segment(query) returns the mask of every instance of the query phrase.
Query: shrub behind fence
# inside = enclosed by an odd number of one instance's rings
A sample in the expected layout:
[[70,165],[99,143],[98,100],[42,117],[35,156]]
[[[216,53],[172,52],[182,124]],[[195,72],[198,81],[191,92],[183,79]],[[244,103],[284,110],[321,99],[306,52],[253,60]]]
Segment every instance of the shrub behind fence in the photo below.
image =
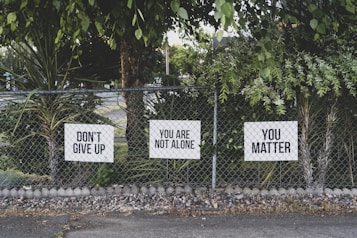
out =
[[[306,177],[307,169],[301,158],[302,118],[298,111],[298,105],[295,101],[288,104],[286,114],[279,116],[264,109],[263,105],[252,106],[240,95],[230,97],[222,104],[214,98],[214,92],[206,88],[192,87],[172,87],[170,88],[157,88],[135,89],[143,98],[145,109],[137,123],[144,131],[139,138],[131,137],[133,149],[128,150],[128,141],[126,137],[127,114],[130,113],[123,98],[124,90],[91,90],[44,92],[4,92],[0,94],[1,103],[0,136],[0,188],[22,187],[27,185],[43,187],[60,186],[69,187],[92,186],[108,186],[114,184],[188,184],[196,186],[223,186],[227,184],[260,188],[281,187],[303,187],[307,185]],[[258,122],[261,121],[299,121],[299,161],[244,161],[244,122]],[[333,125],[332,147],[328,151],[329,162],[324,187],[355,187],[356,167],[355,143],[356,133],[356,109],[347,106],[341,101],[338,105],[338,118]],[[181,159],[149,158],[149,120],[195,120],[201,123],[201,131],[200,159]],[[65,161],[64,152],[64,123],[103,124],[114,126],[114,163]],[[330,122],[326,121],[327,106],[321,103],[310,107],[312,116],[308,144],[312,177],[316,178],[320,174],[318,156],[324,151],[320,150],[326,141],[326,130]],[[36,107],[38,100],[46,100],[46,108]],[[147,146],[142,145],[142,135],[147,142]]]

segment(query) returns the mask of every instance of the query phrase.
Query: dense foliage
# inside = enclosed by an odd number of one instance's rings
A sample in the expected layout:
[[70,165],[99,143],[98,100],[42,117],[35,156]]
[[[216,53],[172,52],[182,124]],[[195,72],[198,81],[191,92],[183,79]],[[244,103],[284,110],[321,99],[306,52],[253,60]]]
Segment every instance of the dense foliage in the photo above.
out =
[[[301,126],[300,149],[306,185],[323,187],[331,160],[330,154],[333,149],[335,124],[338,119],[338,109],[342,103],[356,97],[356,11],[357,3],[353,1],[316,1],[312,0],[290,1],[239,1],[227,0],[205,1],[182,1],[178,0],[162,1],[148,0],[144,1],[126,0],[117,1],[75,0],[60,1],[26,0],[0,0],[0,45],[10,45],[22,58],[25,70],[22,79],[26,77],[26,88],[51,90],[64,89],[68,83],[78,86],[73,66],[80,67],[82,63],[72,63],[80,58],[85,41],[93,43],[100,39],[112,47],[120,50],[120,68],[123,88],[142,88],[145,82],[143,56],[151,49],[161,44],[164,33],[173,27],[178,26],[193,34],[200,22],[210,23],[218,29],[216,38],[223,39],[223,30],[233,27],[240,37],[228,45],[213,50],[205,48],[206,56],[199,53],[184,54],[184,57],[193,58],[197,65],[183,63],[173,57],[180,69],[192,75],[193,83],[207,85],[220,90],[220,101],[228,104],[238,99],[259,109],[263,107],[271,113],[282,115],[293,109],[298,112]],[[35,113],[41,122],[41,128],[37,133],[47,140],[52,179],[56,180],[58,157],[58,146],[54,137],[61,122],[73,120],[73,117],[58,117],[59,112],[69,115],[73,108],[64,108],[60,100],[71,100],[71,97],[64,97],[32,94],[22,109],[24,117],[29,112]],[[145,109],[142,92],[125,92],[128,119],[126,133],[129,149],[128,158],[132,158],[136,146],[146,147],[145,127],[137,123],[143,119]],[[310,126],[315,118],[326,121],[315,150],[311,148],[315,137]],[[232,141],[233,135],[229,135],[228,142]],[[313,111],[323,105],[323,110]],[[143,157],[148,153],[144,150]]]

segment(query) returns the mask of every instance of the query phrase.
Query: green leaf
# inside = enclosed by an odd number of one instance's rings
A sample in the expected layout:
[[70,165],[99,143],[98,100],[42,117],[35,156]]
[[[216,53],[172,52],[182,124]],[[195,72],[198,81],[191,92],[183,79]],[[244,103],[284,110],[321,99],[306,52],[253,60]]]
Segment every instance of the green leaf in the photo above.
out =
[[351,13],[354,14],[355,14],[355,6],[354,5],[350,3],[351,4],[346,4],[346,10]]
[[100,22],[96,21],[95,20],[95,24],[96,28],[100,35],[104,35],[104,30]]
[[225,27],[223,28],[225,29],[227,28],[225,28],[227,23],[225,15],[222,15],[221,19],[220,17],[220,22],[221,26]]
[[20,9],[22,9],[26,7],[28,3],[28,0],[22,0],[20,7]]
[[268,38],[266,38],[264,42],[264,47],[266,50],[271,51],[273,49],[273,45],[271,40]]
[[265,54],[265,58],[267,59],[271,59],[272,58],[272,54],[268,51],[266,51]]
[[217,40],[220,41],[223,39],[224,30],[220,29],[222,30],[219,30],[216,32]]
[[261,70],[260,75],[264,78],[268,78],[270,76],[271,72],[270,68],[265,68]]
[[180,1],[178,0],[174,0],[170,2],[170,6],[173,12],[176,13],[177,13],[177,12],[180,7]]
[[318,33],[322,34],[326,34],[326,31],[325,24],[322,23],[318,25],[316,29]]
[[76,37],[78,37],[80,33],[80,29],[77,29],[73,34],[73,38],[76,39],[78,38]]
[[10,27],[10,28],[12,32],[16,30],[17,26],[14,22],[11,22]]
[[182,18],[183,19],[187,20],[189,19],[188,16],[187,10],[182,7],[180,7],[177,11],[178,16]]
[[142,31],[139,27],[137,30],[136,28],[135,35],[136,39],[139,39],[137,40],[141,39],[142,35]]
[[223,15],[224,14],[220,11],[216,11],[214,14],[214,17],[217,22]]
[[57,0],[54,0],[52,4],[53,4],[53,5],[57,11],[60,10],[61,5],[61,1]]
[[296,24],[299,22],[297,18],[296,17],[292,17],[289,19],[291,23]]
[[58,44],[61,39],[63,35],[63,33],[61,29],[59,29],[57,33],[57,35],[55,39],[55,44]]
[[234,8],[233,3],[227,2],[226,2],[221,6],[221,10],[224,15],[228,18],[229,18],[233,17],[234,13]]
[[318,23],[317,19],[314,19],[310,20],[310,27],[314,30],[317,28],[318,24]]
[[314,41],[318,40],[320,38],[320,34],[319,33],[315,33],[314,37]]
[[94,0],[88,0],[88,2],[90,6],[94,6]]
[[142,20],[142,21],[146,21],[145,20],[144,16],[140,9],[137,9],[137,11],[139,15]]
[[16,21],[17,17],[15,12],[10,12],[7,16],[7,23],[10,24]]
[[90,23],[90,18],[89,20],[88,16],[83,16],[83,17],[80,24],[81,24],[81,27],[83,31],[87,31],[89,27]]
[[137,14],[134,14],[132,21],[132,26],[134,26],[136,24],[137,20]]
[[225,2],[225,0],[216,0],[215,3],[216,8],[218,9],[222,8],[221,7]]
[[146,47],[148,45],[149,39],[147,36],[143,36],[144,42]]
[[313,4],[310,4],[308,7],[309,12],[312,13],[317,10],[317,6]]
[[241,18],[238,20],[239,25],[244,29],[246,28],[246,23],[245,19]]
[[340,23],[336,22],[331,23],[333,24],[333,30],[337,32],[339,28],[339,24]]
[[132,2],[132,0],[128,0],[127,5],[127,6],[130,10],[132,7],[133,0]]
[[109,40],[109,45],[111,49],[116,49],[117,46],[115,40],[111,38]]

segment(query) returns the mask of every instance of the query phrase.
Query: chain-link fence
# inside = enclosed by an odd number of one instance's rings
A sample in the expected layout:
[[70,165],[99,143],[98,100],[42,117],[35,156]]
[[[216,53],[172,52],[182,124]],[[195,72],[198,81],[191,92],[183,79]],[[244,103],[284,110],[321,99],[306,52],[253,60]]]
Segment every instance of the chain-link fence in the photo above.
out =
[[4,92],[0,94],[1,117],[0,122],[0,188],[9,188],[29,185],[42,187],[57,186],[71,187],[119,184],[188,184],[196,186],[223,186],[227,184],[260,188],[321,186],[330,187],[355,187],[356,147],[356,99],[342,97],[336,102],[325,100],[297,100],[286,104],[286,112],[282,117],[266,110],[264,105],[252,105],[241,95],[231,96],[224,103],[218,101],[215,92],[210,89],[201,87],[172,87],[170,88],[152,88],[129,90],[90,90],[43,92]]

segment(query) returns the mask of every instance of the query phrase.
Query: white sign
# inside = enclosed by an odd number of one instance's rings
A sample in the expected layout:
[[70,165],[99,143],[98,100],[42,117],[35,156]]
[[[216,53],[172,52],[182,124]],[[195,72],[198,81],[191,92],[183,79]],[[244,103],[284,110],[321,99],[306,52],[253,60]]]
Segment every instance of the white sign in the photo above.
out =
[[65,155],[65,161],[97,162],[108,162],[112,163],[114,160],[114,128],[108,125],[92,124],[65,124],[64,131],[65,129],[65,149],[64,147]]
[[244,157],[245,161],[291,161],[298,160],[298,125],[297,121],[278,121],[274,122],[244,122]]
[[182,159],[200,159],[201,128],[201,121],[175,120],[150,120],[150,158]]

